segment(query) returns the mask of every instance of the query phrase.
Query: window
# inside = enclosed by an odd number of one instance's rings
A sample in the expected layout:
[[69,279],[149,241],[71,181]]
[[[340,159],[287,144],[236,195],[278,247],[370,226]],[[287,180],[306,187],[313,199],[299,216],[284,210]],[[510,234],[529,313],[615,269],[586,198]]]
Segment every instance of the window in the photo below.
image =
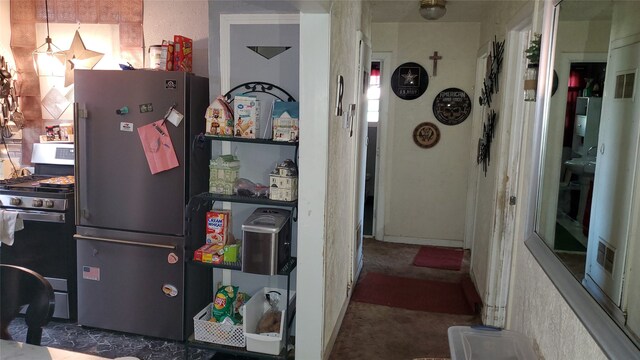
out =
[[379,120],[380,103],[381,91],[381,61],[373,61],[371,64],[371,74],[370,78],[369,87],[367,91],[368,105],[367,121],[377,123]]

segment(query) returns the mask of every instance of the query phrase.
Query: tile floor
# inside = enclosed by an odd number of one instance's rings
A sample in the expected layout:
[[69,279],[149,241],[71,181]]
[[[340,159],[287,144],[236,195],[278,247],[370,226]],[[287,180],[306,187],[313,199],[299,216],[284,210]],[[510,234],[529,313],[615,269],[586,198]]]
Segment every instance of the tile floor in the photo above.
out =
[[[73,323],[52,321],[44,328],[41,345],[110,358],[133,356],[143,360],[180,360],[184,359],[195,360],[210,360],[215,353],[211,351],[190,348],[187,358],[184,343],[160,339],[83,327]],[[26,335],[26,325],[23,318],[17,318],[11,323],[9,330],[15,341],[25,341]]]

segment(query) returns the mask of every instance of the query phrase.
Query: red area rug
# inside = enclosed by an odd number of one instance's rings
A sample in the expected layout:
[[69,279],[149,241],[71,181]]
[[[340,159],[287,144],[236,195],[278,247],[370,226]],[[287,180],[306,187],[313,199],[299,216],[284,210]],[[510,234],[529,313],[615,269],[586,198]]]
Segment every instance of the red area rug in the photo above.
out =
[[[477,294],[473,285],[470,280],[464,280],[460,283],[451,283],[391,276],[377,273],[369,272],[357,284],[352,297],[353,301],[406,309],[412,310],[443,313],[473,315],[480,307],[478,302],[480,298]],[[478,296],[470,300],[467,292],[471,292],[471,296]]]
[[460,270],[465,250],[456,248],[450,248],[427,246],[422,246],[418,252],[414,259],[413,265],[417,266],[450,270]]

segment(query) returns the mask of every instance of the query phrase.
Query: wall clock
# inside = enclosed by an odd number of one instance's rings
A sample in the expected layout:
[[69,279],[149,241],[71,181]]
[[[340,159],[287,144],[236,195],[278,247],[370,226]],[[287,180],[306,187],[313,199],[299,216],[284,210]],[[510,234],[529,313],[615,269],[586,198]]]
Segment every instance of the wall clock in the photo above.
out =
[[456,125],[462,123],[469,115],[471,111],[471,101],[468,95],[463,90],[456,88],[449,88],[440,92],[435,98],[433,104],[433,113],[438,121],[446,125]]
[[406,100],[412,100],[421,96],[427,89],[429,81],[427,71],[420,64],[409,62],[401,65],[394,71],[391,77],[391,87],[394,93],[400,98]]
[[440,136],[440,132],[438,128],[435,124],[428,122],[424,122],[415,127],[413,134],[413,139],[416,144],[417,145],[422,148],[430,148],[434,146],[439,142]]

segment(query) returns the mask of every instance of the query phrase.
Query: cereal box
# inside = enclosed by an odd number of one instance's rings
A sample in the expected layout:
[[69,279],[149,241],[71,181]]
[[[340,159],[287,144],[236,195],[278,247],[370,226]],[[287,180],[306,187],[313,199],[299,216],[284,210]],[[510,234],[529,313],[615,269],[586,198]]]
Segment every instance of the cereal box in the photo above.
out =
[[205,114],[206,124],[206,134],[210,135],[225,136],[233,136],[234,127],[232,110],[229,105],[222,96],[218,96],[207,109]]
[[177,71],[192,72],[192,39],[179,35],[174,35],[174,57],[173,70]]
[[236,137],[251,138],[256,138],[256,135],[259,130],[259,125],[260,113],[259,102],[255,97],[247,96],[234,96],[234,113],[235,127],[234,136]]
[[206,243],[224,246],[229,239],[229,232],[231,212],[227,210],[213,210],[206,213]]

